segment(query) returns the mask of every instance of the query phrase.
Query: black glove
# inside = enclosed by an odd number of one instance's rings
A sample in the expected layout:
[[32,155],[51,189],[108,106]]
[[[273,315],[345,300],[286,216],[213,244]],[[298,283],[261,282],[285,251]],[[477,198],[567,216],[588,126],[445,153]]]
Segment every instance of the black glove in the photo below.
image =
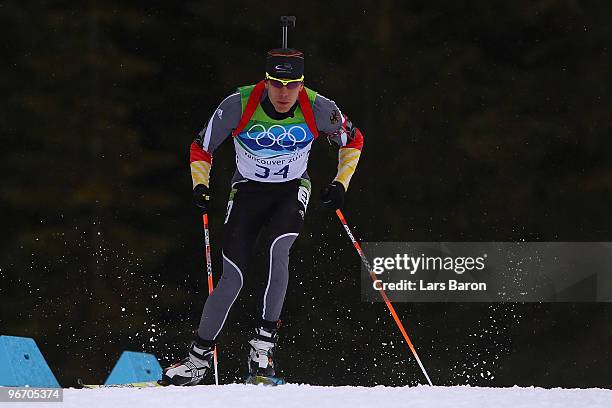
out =
[[334,181],[326,186],[321,190],[321,199],[327,208],[334,210],[341,208],[344,202],[345,189],[342,183]]
[[209,192],[209,188],[203,184],[199,184],[194,187],[193,192],[193,203],[204,211],[206,211],[208,202],[210,198]]

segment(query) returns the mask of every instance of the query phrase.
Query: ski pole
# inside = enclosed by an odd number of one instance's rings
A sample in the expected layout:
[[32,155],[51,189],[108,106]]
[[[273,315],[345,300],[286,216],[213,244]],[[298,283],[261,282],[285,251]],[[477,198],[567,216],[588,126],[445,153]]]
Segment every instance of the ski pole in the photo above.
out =
[[[431,387],[432,383],[417,353],[415,348],[397,314],[391,302],[382,287],[379,292],[387,306],[392,316],[416,360],[428,382]],[[336,213],[342,224],[347,234],[351,240],[372,279],[376,280],[377,279],[370,264],[359,243],[352,233],[340,209],[336,209]]]
[[[212,265],[211,257],[210,240],[208,222],[208,214],[204,212],[203,217],[204,232],[205,240],[205,250],[206,262],[209,296],[213,290]],[[213,354],[214,362],[215,380],[215,384],[219,386],[218,373],[218,361],[217,348],[215,344]]]

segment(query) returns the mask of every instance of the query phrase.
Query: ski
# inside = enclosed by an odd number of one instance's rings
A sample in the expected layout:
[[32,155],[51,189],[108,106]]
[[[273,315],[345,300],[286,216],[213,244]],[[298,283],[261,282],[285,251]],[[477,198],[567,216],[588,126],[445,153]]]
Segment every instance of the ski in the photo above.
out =
[[[165,384],[160,381],[155,381],[137,382],[121,384],[84,384],[81,379],[77,379],[77,384],[75,388],[80,389],[118,388],[142,388],[163,387],[171,385],[169,384]],[[270,377],[258,375],[250,375],[245,379],[245,384],[251,385],[277,386],[286,384],[286,382],[283,378],[275,377]]]
[[165,386],[155,381],[137,382],[122,384],[84,384],[81,379],[78,379],[76,388],[81,389],[87,389],[110,388],[141,388],[160,387]]
[[258,375],[250,375],[245,379],[245,384],[257,385],[272,386],[283,385],[287,383],[283,378],[275,377],[270,377]]

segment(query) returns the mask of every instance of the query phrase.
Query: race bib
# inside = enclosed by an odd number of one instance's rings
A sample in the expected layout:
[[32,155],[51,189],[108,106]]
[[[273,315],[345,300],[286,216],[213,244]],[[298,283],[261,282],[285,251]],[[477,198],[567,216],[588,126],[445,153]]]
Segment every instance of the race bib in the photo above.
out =
[[239,134],[234,140],[236,155],[236,161],[238,170],[245,178],[262,182],[283,182],[299,178],[306,170],[313,139],[313,135],[305,124],[282,125],[277,124],[267,127],[260,123],[255,123]]

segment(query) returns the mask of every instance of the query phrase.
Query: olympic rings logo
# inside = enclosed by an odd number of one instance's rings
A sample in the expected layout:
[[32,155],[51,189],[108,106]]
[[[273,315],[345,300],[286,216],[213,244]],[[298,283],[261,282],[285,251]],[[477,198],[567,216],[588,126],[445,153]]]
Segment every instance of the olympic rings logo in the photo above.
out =
[[[276,144],[281,147],[286,148],[295,146],[298,143],[304,142],[308,136],[306,130],[299,126],[293,126],[288,129],[281,125],[276,124],[266,129],[262,124],[255,124],[246,132],[246,136],[250,139],[253,140],[261,147],[271,147]],[[282,130],[277,134],[273,134],[273,129],[277,127]]]

